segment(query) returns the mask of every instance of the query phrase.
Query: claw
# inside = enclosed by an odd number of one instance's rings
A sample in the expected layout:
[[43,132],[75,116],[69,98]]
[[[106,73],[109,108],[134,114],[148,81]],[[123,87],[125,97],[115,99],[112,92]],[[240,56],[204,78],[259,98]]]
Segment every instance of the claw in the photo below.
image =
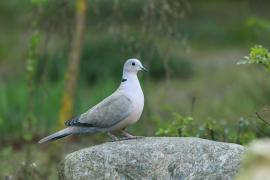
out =
[[119,138],[113,134],[109,132],[107,133],[108,135],[108,137],[109,135],[112,140],[112,142],[120,140],[119,139]]
[[136,139],[143,138],[143,136],[134,136],[123,130],[121,131],[124,136],[124,138],[120,138],[119,140],[125,140]]

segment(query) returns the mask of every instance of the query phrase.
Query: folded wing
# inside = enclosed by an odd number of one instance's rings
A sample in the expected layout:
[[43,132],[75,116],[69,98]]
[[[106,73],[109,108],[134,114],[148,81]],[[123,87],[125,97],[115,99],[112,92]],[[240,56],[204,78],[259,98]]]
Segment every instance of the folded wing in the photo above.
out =
[[110,96],[105,99],[95,106],[87,111],[87,112],[79,116],[65,122],[66,126],[75,126],[90,127],[107,128],[111,127],[116,124],[128,117],[132,111],[132,103],[130,99],[124,94],[121,92],[115,92]]

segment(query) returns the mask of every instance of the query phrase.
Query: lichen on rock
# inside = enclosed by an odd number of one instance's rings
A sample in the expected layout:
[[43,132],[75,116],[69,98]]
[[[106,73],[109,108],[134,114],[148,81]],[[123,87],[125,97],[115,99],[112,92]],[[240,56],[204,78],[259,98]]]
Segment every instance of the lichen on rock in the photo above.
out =
[[233,179],[238,172],[241,162],[241,157],[244,151],[244,147],[239,145],[212,141],[196,138],[164,137],[150,137],[140,139],[124,141],[112,142],[83,149],[67,155],[60,165],[59,172],[60,179],[71,180],[76,179],[175,179],[179,180],[194,179]]

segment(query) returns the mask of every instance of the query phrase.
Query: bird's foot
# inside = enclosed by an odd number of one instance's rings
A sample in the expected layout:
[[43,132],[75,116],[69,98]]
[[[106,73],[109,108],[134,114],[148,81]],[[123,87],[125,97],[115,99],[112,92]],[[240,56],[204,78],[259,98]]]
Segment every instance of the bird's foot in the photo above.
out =
[[128,137],[118,138],[117,142],[118,141],[131,140],[143,138],[143,136],[135,136],[131,137]]
[[111,141],[111,142],[118,141],[119,141],[119,138],[113,134],[109,132],[107,133],[109,137],[110,135]]
[[126,132],[126,131],[123,130],[121,131],[124,136],[124,138],[120,138],[119,140],[125,140],[136,139],[143,138],[143,136],[134,136]]

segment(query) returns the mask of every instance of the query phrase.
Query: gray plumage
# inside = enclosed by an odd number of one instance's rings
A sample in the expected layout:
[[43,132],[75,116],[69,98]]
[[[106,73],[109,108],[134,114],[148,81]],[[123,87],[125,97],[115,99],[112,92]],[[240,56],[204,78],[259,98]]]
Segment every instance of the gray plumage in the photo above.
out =
[[78,134],[89,133],[93,133],[102,132],[102,129],[97,128],[93,127],[90,128],[86,127],[81,127],[71,126],[73,127],[68,127],[55,133],[44,138],[39,141],[38,143],[42,143],[51,141],[59,139],[73,134]]
[[132,104],[130,99],[122,92],[116,91],[110,96],[106,98],[95,106],[88,110],[88,111],[77,117],[69,120],[65,122],[65,125],[69,127],[55,133],[51,135],[40,140],[39,143],[43,143],[49,141],[58,139],[73,134],[93,133],[100,132],[105,132],[109,128],[113,126],[127,117],[128,117],[132,110]]
[[131,138],[136,137],[131,135],[124,131],[125,128],[131,124],[135,123],[140,117],[143,110],[144,102],[144,97],[139,81],[137,77],[137,72],[141,70],[145,70],[140,61],[136,59],[128,59],[124,65],[123,72],[123,79],[124,79],[117,90],[111,95],[90,109],[86,112],[76,117],[65,122],[66,128],[55,133],[40,140],[39,143],[41,143],[54,140],[74,134],[90,133],[104,132],[108,132],[112,138],[116,139],[118,138],[111,133],[120,129],[126,138]]
[[122,92],[117,91],[108,97],[92,108],[90,109],[85,113],[74,119],[68,120],[65,124],[68,126],[86,126],[91,127],[106,128],[111,127],[127,117],[128,117],[132,110],[132,103],[130,99]]

